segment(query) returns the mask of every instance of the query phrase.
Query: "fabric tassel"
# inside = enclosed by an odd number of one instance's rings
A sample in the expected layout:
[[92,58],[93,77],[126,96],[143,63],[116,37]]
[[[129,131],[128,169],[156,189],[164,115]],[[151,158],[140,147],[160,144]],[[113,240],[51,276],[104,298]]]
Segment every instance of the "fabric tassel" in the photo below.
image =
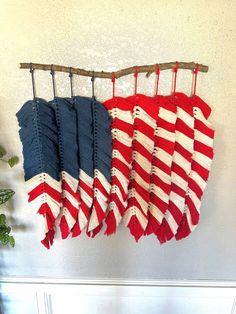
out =
[[121,97],[114,97],[103,104],[108,111],[112,118],[111,133],[112,131],[112,154],[111,177],[111,188],[109,200],[108,211],[105,221],[107,225],[107,228],[105,234],[109,235],[115,233],[118,226],[123,216],[127,206],[128,189],[131,167],[132,148],[133,126],[133,110],[134,104]]
[[95,97],[93,97],[92,102],[93,128],[93,135],[94,151],[93,155],[94,169],[94,176],[93,189],[94,193],[93,198],[93,203],[87,231],[88,235],[94,237],[101,230],[102,226],[102,222],[106,216],[111,185],[111,175],[110,171],[111,167],[112,151],[111,122],[111,118],[106,110],[102,104],[96,101]]
[[210,115],[211,111],[210,107],[198,96],[193,96],[191,99],[191,103],[193,107],[194,117],[194,151],[192,159],[191,168],[185,202],[185,212],[175,236],[177,240],[187,237],[196,227],[199,221],[201,200],[204,190],[206,186],[214,154],[213,147],[214,131],[209,121],[207,120]]
[[175,146],[171,170],[171,188],[169,202],[169,206],[161,225],[156,232],[157,237],[161,243],[168,241],[174,237],[176,233],[184,212],[185,204],[185,196],[187,191],[188,179],[191,168],[191,162],[193,153],[194,131],[194,126],[193,107],[189,104],[190,100],[184,93],[176,93],[172,98],[173,102],[177,107],[176,133]]
[[32,209],[38,213],[43,217],[44,233],[44,239],[41,241],[44,246],[49,249],[53,242],[55,231],[55,222],[60,213],[61,191],[61,184],[59,175],[60,169],[58,151],[58,142],[56,121],[54,112],[45,100],[37,98],[34,100],[26,102],[16,115],[17,117],[20,128],[19,134],[23,146],[24,166],[25,179],[29,197],[28,201]]
[[176,112],[176,106],[172,104],[168,96],[161,96],[159,95],[154,98],[159,109],[159,113],[157,121],[157,127],[155,131],[155,144],[152,159],[151,179],[150,190],[150,201],[148,207],[148,223],[145,234],[148,235],[156,232],[162,222],[163,219],[168,208],[171,185],[171,169],[175,144],[175,128],[177,115]]
[[126,98],[134,103],[134,133],[132,143],[132,168],[130,178],[127,209],[124,216],[124,223],[130,230],[131,233],[135,238],[137,242],[144,233],[148,222],[148,204],[150,200],[149,193],[151,166],[152,155],[154,147],[154,143],[156,124],[159,109],[152,97],[139,94]]
[[67,238],[75,224],[77,218],[80,202],[80,197],[77,191],[78,187],[79,170],[77,136],[77,116],[72,102],[67,99],[55,97],[53,101],[49,102],[50,107],[55,111],[58,131],[59,149],[60,169],[62,188],[62,211],[59,226],[60,224],[61,235],[63,239]]

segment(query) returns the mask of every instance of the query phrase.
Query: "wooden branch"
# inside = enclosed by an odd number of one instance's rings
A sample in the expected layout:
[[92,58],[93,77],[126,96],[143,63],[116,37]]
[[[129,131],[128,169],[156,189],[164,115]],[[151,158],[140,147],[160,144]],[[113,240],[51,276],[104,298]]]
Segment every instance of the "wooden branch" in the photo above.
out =
[[[86,70],[79,68],[75,68],[53,64],[53,70],[56,72],[63,72],[72,73],[76,75],[85,76],[90,77],[112,79],[112,72],[96,71]],[[156,64],[151,65],[146,65],[138,66],[138,73],[146,73],[146,77],[149,77],[156,69]],[[125,68],[114,72],[117,79],[124,76],[134,73],[136,68],[134,65],[133,67]],[[192,62],[178,62],[178,68],[181,69],[194,70],[196,67],[196,63]],[[38,70],[51,71],[51,64],[43,64],[31,63],[32,69]],[[174,69],[176,62],[171,62],[167,63],[160,63],[158,68],[162,71],[163,70]],[[19,66],[20,69],[30,69],[30,63],[20,63]],[[208,72],[208,66],[199,64],[199,72]]]

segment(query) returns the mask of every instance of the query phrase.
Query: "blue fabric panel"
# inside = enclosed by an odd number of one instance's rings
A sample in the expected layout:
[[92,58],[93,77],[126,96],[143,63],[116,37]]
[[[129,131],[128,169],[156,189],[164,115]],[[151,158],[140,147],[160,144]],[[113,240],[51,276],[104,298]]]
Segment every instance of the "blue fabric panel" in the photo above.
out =
[[58,154],[58,138],[57,133],[58,133],[54,111],[50,108],[45,100],[37,98],[35,100],[27,101],[16,114],[20,128],[19,133],[21,141],[22,141],[23,149],[24,164],[25,180],[28,180],[34,176],[43,172],[47,173],[56,180],[59,180],[59,176],[60,168]]
[[95,168],[99,170],[106,178],[110,183],[111,175],[110,171],[111,169],[112,149],[111,122],[111,118],[106,110],[103,105],[94,98],[92,100],[93,119],[94,141],[94,158]]
[[56,121],[58,130],[59,150],[59,157],[60,161],[61,171],[65,171],[77,180],[79,177],[79,165],[77,137],[77,114],[72,102],[68,99],[57,97],[55,99],[49,102],[49,106],[55,111],[56,117]]
[[93,152],[93,134],[92,111],[91,98],[76,96],[73,97],[74,103],[74,107],[77,113],[77,124],[78,134],[79,156],[79,161],[80,167],[85,173],[91,177],[95,176],[94,175]]
[[79,167],[91,177],[93,177],[95,168],[104,174],[109,182],[111,178],[110,171],[111,167],[112,145],[111,131],[110,126],[111,122],[111,118],[103,105],[94,98],[76,96],[72,98],[57,98],[47,103],[44,99],[38,99],[26,102],[17,114],[18,121],[21,128],[19,132],[23,147],[25,178],[26,181],[38,173],[45,172],[57,180],[59,180],[59,173],[63,170],[67,172],[73,177],[79,179]]

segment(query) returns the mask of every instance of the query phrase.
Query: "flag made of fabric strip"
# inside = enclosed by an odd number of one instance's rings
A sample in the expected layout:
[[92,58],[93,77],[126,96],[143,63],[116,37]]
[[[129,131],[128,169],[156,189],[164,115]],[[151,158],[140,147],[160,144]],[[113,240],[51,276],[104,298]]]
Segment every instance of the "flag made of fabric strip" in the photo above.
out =
[[104,103],[105,108],[107,109],[112,118],[111,133],[112,131],[112,154],[111,177],[111,188],[109,200],[108,211],[105,221],[107,225],[106,234],[109,235],[116,232],[117,227],[121,221],[127,207],[128,187],[130,177],[131,165],[132,149],[133,127],[133,110],[134,104],[122,97],[113,97],[112,99],[108,100]]
[[80,196],[77,191],[78,187],[79,170],[77,136],[77,116],[72,102],[68,99],[56,97],[47,104],[55,111],[57,128],[58,130],[60,171],[62,187],[62,209],[60,221],[60,226],[61,234],[63,239],[67,238],[75,224],[77,219],[80,202]]
[[60,213],[61,191],[61,183],[59,175],[60,167],[58,155],[58,147],[59,145],[57,133],[57,126],[53,109],[49,106],[45,100],[36,98],[36,99],[25,103],[16,115],[17,117],[20,128],[19,134],[23,146],[24,166],[25,179],[29,197],[28,201],[31,207],[32,208],[43,217],[44,225],[44,234],[42,242],[48,249],[53,243],[54,236],[55,232],[54,228],[56,220]]
[[185,200],[188,184],[188,179],[191,169],[191,163],[194,147],[193,149],[194,137],[194,124],[193,109],[189,102],[189,97],[182,93],[174,93],[176,94],[170,98],[177,107],[177,111],[176,128],[175,132],[176,136],[175,143],[171,172],[171,188],[168,209],[162,222],[156,233],[158,238],[161,243],[168,241],[175,236],[184,212],[185,206]]
[[143,235],[146,229],[148,221],[148,205],[150,200],[150,196],[149,192],[152,154],[153,154],[156,124],[159,108],[153,98],[141,94],[137,94],[126,99],[134,103],[134,107],[133,111],[134,121],[133,125],[134,129],[132,144],[132,167],[130,177],[128,196],[128,203],[124,218],[124,223],[130,230],[131,234],[135,237],[136,241]]
[[171,169],[175,144],[175,136],[176,120],[177,116],[176,111],[176,106],[171,102],[169,97],[159,95],[154,98],[159,109],[159,112],[157,120],[157,127],[155,131],[154,147],[152,159],[151,180],[149,192],[150,192],[150,201],[148,207],[148,224],[145,233],[148,235],[156,232],[162,222],[169,205],[169,199],[171,187]]
[[93,202],[93,186],[94,166],[93,157],[94,149],[93,130],[92,107],[92,99],[87,97],[73,96],[73,102],[77,115],[77,139],[79,154],[79,176],[78,191],[80,195],[80,206],[77,217],[77,220],[72,230],[72,237],[75,237],[79,235],[83,229],[87,227]]
[[104,108],[103,104],[99,102],[93,96],[92,101],[92,107],[93,129],[93,141],[94,145],[93,158],[94,167],[93,196],[93,202],[92,209],[88,225],[88,235],[93,237],[100,231],[102,227],[102,223],[106,216],[111,185],[111,176],[110,169],[111,171],[112,148],[111,125],[111,118],[108,113],[108,111]]
[[191,169],[189,177],[186,199],[185,200],[185,211],[175,236],[177,240],[187,237],[196,227],[199,221],[201,200],[204,190],[206,186],[214,153],[213,148],[214,131],[209,121],[207,120],[210,115],[211,111],[210,107],[199,97],[195,95],[190,99],[190,103],[193,107],[194,117],[194,151],[191,164]]

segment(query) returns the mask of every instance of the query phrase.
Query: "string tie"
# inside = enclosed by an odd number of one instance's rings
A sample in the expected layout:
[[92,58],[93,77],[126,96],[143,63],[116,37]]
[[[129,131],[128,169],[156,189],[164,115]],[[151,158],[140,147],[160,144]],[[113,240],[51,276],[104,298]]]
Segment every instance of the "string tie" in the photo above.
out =
[[135,76],[135,86],[134,91],[135,89],[135,96],[137,93],[137,87],[138,73],[138,66],[136,66],[135,69],[134,78]]
[[112,90],[113,99],[115,96],[115,83],[116,77],[115,79],[115,74],[116,73],[112,72],[112,79],[111,79],[113,87],[113,92]]
[[33,95],[33,99],[37,98],[36,97],[35,86],[34,74],[34,70],[32,66],[32,63],[30,63],[30,70],[32,82],[32,87]]
[[55,86],[55,82],[54,77],[55,73],[53,69],[53,64],[51,64],[51,69],[50,73],[52,77],[53,92],[54,98],[56,97]]
[[155,94],[157,97],[158,92],[159,80],[160,73],[160,69],[158,64],[156,64],[156,71],[155,69],[156,77],[156,85]]
[[95,94],[94,96],[94,85],[95,77],[94,70],[91,78],[92,86],[92,96],[94,99]]
[[194,93],[193,91],[194,97],[196,95],[196,91],[197,77],[199,70],[199,64],[197,63],[195,68],[194,71]]
[[71,98],[73,98],[73,81],[72,83],[73,77],[72,68],[70,67],[69,77],[70,79],[70,86],[71,94]]
[[175,95],[176,91],[176,87],[177,75],[179,64],[179,63],[177,60],[174,69],[173,67],[174,77],[174,87],[173,91],[174,90],[173,92]]

